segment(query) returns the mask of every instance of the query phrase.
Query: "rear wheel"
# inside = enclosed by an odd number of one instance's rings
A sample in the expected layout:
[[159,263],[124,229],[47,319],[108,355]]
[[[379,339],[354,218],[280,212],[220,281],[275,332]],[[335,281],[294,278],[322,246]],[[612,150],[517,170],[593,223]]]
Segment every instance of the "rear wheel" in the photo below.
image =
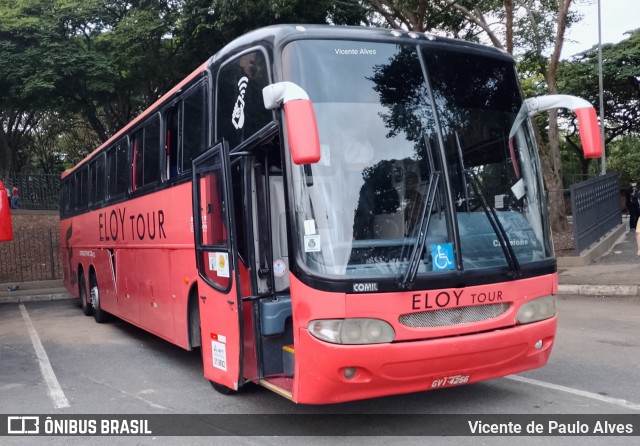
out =
[[90,274],[90,295],[91,305],[93,309],[93,313],[95,321],[99,323],[105,323],[109,318],[109,314],[100,308],[100,296],[98,284],[93,270]]
[[87,299],[87,294],[84,274],[81,270],[78,274],[78,283],[79,293],[82,311],[85,316],[90,316],[93,314],[92,307],[89,303]]

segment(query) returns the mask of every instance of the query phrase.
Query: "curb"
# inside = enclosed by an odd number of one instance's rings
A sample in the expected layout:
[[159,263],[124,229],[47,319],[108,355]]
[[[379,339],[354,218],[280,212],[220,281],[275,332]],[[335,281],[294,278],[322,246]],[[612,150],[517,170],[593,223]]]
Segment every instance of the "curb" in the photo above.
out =
[[35,302],[55,300],[72,299],[72,296],[65,292],[66,293],[58,293],[42,294],[34,295],[16,296],[12,296],[0,297],[0,304],[7,303],[12,303]]
[[638,295],[638,286],[634,285],[576,285],[566,284],[564,285],[558,285],[558,294],[567,295],[580,295],[603,296],[634,296]]

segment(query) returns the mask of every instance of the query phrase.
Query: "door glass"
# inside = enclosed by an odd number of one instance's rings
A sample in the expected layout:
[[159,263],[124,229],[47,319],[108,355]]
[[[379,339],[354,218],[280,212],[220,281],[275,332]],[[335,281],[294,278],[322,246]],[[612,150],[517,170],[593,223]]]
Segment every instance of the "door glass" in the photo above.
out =
[[231,267],[228,246],[228,229],[226,223],[227,217],[222,168],[219,151],[212,160],[213,169],[197,174],[197,193],[200,208],[198,237],[201,248],[198,255],[199,269],[204,278],[208,280],[214,287],[227,290],[230,284]]

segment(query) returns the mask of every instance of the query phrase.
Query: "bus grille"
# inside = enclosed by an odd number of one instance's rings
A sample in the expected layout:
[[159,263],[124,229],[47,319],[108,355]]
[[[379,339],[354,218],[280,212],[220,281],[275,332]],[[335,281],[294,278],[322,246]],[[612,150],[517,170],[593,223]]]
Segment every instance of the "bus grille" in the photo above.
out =
[[402,324],[409,327],[436,327],[456,325],[461,324],[482,321],[497,317],[506,312],[510,308],[510,303],[501,303],[497,304],[489,304],[437,310],[406,314],[400,316],[398,321]]

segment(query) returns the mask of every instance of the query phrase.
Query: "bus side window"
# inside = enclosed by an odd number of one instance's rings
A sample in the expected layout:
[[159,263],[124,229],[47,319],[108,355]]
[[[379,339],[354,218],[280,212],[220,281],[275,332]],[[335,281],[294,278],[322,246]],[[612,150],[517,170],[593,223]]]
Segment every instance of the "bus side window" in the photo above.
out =
[[115,194],[121,194],[126,193],[129,187],[129,156],[128,143],[125,138],[117,143],[116,149],[116,171]]
[[144,150],[143,184],[145,185],[150,184],[159,180],[161,175],[160,174],[160,120],[158,114],[145,126],[144,133]]
[[100,154],[96,161],[96,177],[94,193],[94,203],[100,203],[104,201],[105,197],[105,158],[104,154]]
[[80,171],[78,177],[78,184],[79,196],[80,198],[77,204],[78,210],[84,210],[88,207],[89,190],[88,167],[84,166]]
[[146,185],[150,184],[160,179],[160,124],[159,117],[156,115],[141,129],[136,132],[133,137],[133,180],[134,190]]
[[143,185],[143,176],[144,158],[143,151],[144,129],[141,129],[132,136],[132,148],[133,158],[132,162],[133,166],[132,173],[132,190],[135,190]]
[[182,143],[180,157],[180,173],[191,170],[192,159],[196,158],[206,150],[207,144],[208,117],[207,94],[207,84],[203,82],[194,87],[186,93],[183,101],[182,114],[182,132],[181,137]]
[[167,110],[165,121],[166,125],[165,134],[165,144],[166,173],[166,178],[169,179],[175,178],[178,174],[178,158],[179,136],[179,125],[180,109],[182,104],[181,102]]
[[105,186],[104,182],[105,178],[105,172],[104,155],[100,154],[89,166],[90,196],[90,204],[95,205],[100,203],[104,200]]
[[67,208],[70,212],[74,211],[76,207],[76,197],[77,193],[76,180],[76,175],[78,174],[74,174],[68,179],[69,188],[69,192]]
[[89,164],[89,180],[90,186],[89,203],[92,205],[96,203],[96,195],[95,197],[96,189],[96,178],[97,174],[96,167],[96,159]]
[[216,119],[216,140],[226,139],[231,150],[273,120],[273,111],[265,109],[261,90],[270,83],[268,73],[266,56],[260,49],[239,56],[224,64],[218,73]]

